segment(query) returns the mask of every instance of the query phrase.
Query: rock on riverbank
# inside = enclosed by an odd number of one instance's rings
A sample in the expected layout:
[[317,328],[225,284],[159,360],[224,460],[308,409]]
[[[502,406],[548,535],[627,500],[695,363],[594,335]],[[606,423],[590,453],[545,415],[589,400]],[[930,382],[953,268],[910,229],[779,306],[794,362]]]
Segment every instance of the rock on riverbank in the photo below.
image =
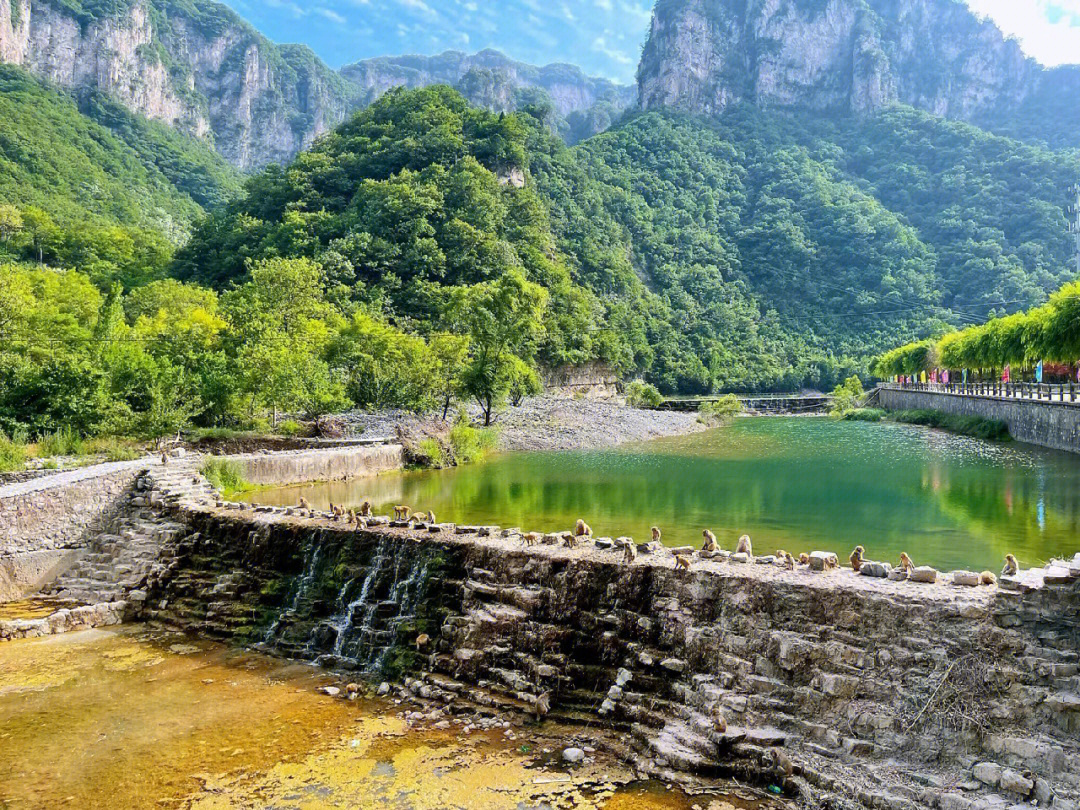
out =
[[[564,397],[546,396],[529,399],[499,415],[496,424],[500,433],[500,447],[504,450],[565,450],[609,447],[626,443],[694,433],[707,429],[693,413],[666,412],[633,408],[614,401],[569,399]],[[367,438],[397,435],[399,428],[408,435],[426,434],[440,422],[439,415],[419,416],[401,411],[371,413],[353,412],[340,417],[351,435]],[[472,411],[474,419],[479,417],[478,412]]]

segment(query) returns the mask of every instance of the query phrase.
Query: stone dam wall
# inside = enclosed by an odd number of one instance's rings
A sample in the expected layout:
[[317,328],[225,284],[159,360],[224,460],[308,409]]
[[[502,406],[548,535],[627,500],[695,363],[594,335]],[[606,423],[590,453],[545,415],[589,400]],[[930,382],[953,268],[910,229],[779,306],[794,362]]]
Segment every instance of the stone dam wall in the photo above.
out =
[[[375,526],[363,528],[281,512],[177,505],[167,517],[189,528],[163,554],[138,601],[145,617],[347,671],[390,677],[405,676],[423,698],[532,710],[546,693],[556,718],[610,726],[642,774],[730,776],[763,784],[778,783],[807,807],[937,808],[1050,807],[1076,810],[1080,792],[1080,584],[1074,576],[1026,592],[885,581],[842,572],[785,571],[775,566],[696,560],[688,573],[674,570],[670,553],[659,550],[626,567],[614,550],[523,546],[519,540],[462,527],[433,532]],[[712,720],[718,710],[727,718],[727,732],[719,733]],[[794,763],[789,778],[783,755]]]
[[402,469],[404,462],[404,447],[395,444],[373,446],[361,445],[273,453],[269,452],[228,456],[227,458],[240,464],[247,482],[261,486],[280,486],[317,481],[340,481]]
[[964,416],[974,416],[1003,421],[1008,427],[1011,435],[1017,440],[1046,447],[1073,452],[1080,452],[1080,407],[1065,403],[1054,403],[1005,398],[967,396],[943,392],[908,391],[886,388],[880,388],[879,393],[880,406],[890,411],[931,409]]
[[0,488],[0,602],[12,601],[34,592],[54,579],[76,561],[92,539],[127,508],[129,494],[138,476],[152,462],[142,461],[110,464],[87,470],[77,470],[10,484]]

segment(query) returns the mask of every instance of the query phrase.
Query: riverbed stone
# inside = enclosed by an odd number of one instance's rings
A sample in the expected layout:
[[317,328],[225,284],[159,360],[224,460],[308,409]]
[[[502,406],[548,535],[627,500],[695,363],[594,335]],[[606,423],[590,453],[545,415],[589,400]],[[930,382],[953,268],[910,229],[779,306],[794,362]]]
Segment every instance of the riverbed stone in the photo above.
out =
[[836,554],[832,552],[820,551],[815,551],[810,554],[810,568],[814,571],[824,571],[830,565],[838,565],[838,558]]
[[566,762],[572,764],[577,764],[582,762],[585,757],[585,753],[583,749],[576,747],[570,747],[563,750],[562,755],[562,759]]
[[974,587],[980,585],[980,576],[977,572],[960,570],[952,572],[952,581],[954,585],[969,587]]
[[883,578],[887,577],[892,568],[890,564],[881,562],[869,561],[865,561],[862,565],[859,572],[863,576],[877,578]]
[[733,563],[738,563],[742,564],[750,562],[750,556],[744,552],[740,552],[731,555],[730,561]]
[[1046,567],[1043,579],[1045,584],[1050,585],[1063,585],[1071,583],[1074,578],[1069,569],[1062,566],[1052,565]]
[[897,582],[905,581],[909,578],[908,571],[901,569],[895,568],[890,570],[887,577],[890,581]]

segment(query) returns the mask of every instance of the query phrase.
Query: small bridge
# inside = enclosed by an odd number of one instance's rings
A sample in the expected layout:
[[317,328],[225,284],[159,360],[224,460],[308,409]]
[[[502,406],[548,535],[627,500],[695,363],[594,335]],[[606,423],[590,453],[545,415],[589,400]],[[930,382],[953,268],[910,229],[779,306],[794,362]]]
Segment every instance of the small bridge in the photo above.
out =
[[[783,393],[773,394],[737,395],[747,413],[760,414],[789,414],[816,413],[828,410],[832,404],[832,395],[818,393]],[[668,398],[662,404],[660,409],[675,411],[698,411],[704,403],[719,401],[720,396],[691,398]]]

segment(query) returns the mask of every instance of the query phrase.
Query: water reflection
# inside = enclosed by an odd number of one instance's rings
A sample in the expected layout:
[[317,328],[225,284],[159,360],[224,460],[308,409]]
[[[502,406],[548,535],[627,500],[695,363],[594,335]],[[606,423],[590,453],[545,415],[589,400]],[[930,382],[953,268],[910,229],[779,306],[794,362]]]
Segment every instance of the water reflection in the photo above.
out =
[[766,418],[739,420],[727,429],[614,450],[504,455],[484,464],[458,470],[411,472],[352,482],[260,493],[254,499],[280,505],[295,503],[302,492],[313,504],[373,502],[383,514],[396,502],[436,512],[440,520],[520,526],[537,531],[565,530],[579,517],[586,517],[599,534],[646,537],[651,524],[662,525],[667,543],[698,543],[702,528],[711,528],[729,549],[741,532],[751,533],[759,550],[827,548],[841,552],[862,543],[873,557],[894,560],[906,549],[918,562],[945,567],[997,567],[1006,552],[1016,553],[1027,566],[1080,550],[1080,457],[1018,444],[998,445],[904,425],[845,423],[819,419]]

